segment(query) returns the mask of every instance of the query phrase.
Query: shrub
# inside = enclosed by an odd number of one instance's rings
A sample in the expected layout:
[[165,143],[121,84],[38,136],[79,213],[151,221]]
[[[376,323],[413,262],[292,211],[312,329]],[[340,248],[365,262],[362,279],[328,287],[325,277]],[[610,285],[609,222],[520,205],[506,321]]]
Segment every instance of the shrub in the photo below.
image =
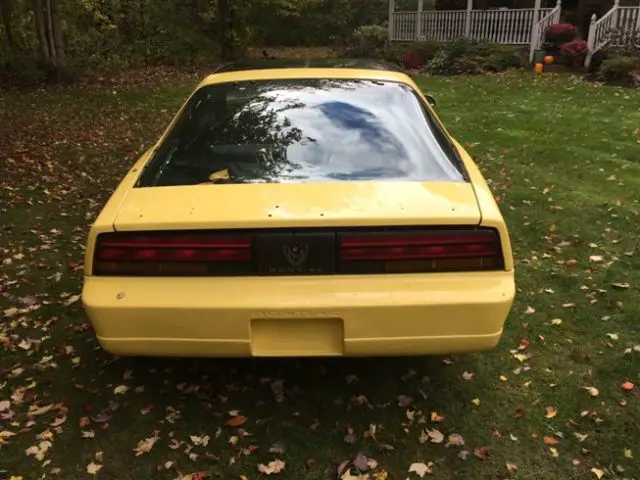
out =
[[526,60],[519,51],[510,46],[484,41],[473,41],[466,38],[445,45],[427,64],[427,69],[433,73],[455,74],[466,73],[480,73],[484,71],[500,72],[512,68],[520,68],[526,65]]
[[346,52],[347,56],[354,57],[374,57],[379,56],[383,53],[388,42],[388,31],[387,27],[380,25],[364,25],[355,29],[349,40]]
[[47,73],[38,56],[28,52],[12,52],[0,60],[0,80],[5,83],[27,86],[37,85],[46,79]]
[[403,64],[406,69],[417,69],[423,66],[423,63],[419,55],[416,51],[408,51],[404,56],[403,60]]
[[606,81],[628,84],[637,86],[640,85],[640,57],[622,56],[618,56],[604,60],[601,65],[598,74],[599,77]]
[[577,26],[567,23],[557,23],[549,26],[545,32],[545,43],[548,48],[558,48],[565,43],[570,42],[576,38],[577,34]]
[[573,40],[566,43],[561,46],[560,53],[565,56],[572,57],[577,57],[585,55],[588,51],[588,45],[586,41],[582,40]]

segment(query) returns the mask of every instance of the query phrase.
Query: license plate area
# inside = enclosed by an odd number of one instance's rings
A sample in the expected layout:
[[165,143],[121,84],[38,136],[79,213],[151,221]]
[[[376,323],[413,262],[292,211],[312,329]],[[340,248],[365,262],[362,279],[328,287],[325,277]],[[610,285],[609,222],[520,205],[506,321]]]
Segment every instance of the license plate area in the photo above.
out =
[[339,356],[344,355],[344,327],[342,318],[260,318],[252,319],[250,323],[251,335],[251,351],[253,356]]
[[331,232],[301,232],[299,233],[273,233],[259,234],[256,239],[256,251],[258,262],[258,274],[267,276],[280,275],[327,275],[334,274],[336,270],[335,261],[335,234]]

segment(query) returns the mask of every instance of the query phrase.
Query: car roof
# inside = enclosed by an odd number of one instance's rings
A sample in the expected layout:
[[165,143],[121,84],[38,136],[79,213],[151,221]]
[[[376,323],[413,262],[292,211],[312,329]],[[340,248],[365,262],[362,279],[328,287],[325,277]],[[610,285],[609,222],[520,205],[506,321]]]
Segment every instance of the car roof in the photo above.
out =
[[369,70],[401,72],[403,70],[397,65],[389,62],[365,59],[325,58],[285,58],[281,59],[269,59],[247,60],[232,62],[219,66],[214,73],[249,71],[248,70],[283,69],[319,68],[322,69],[348,69]]
[[214,84],[235,82],[286,79],[307,79],[320,78],[343,79],[362,79],[398,82],[412,85],[412,80],[399,66],[388,62],[359,59],[267,59],[232,62],[219,66],[199,84],[197,88]]

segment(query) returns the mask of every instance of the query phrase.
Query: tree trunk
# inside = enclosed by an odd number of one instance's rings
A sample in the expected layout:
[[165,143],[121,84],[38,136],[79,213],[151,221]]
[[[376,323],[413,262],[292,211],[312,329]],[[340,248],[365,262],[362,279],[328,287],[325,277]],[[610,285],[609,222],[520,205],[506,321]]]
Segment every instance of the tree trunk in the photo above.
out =
[[49,57],[54,68],[57,66],[57,55],[53,31],[53,26],[51,12],[51,0],[44,0],[44,11],[45,27],[47,38],[47,44],[49,53]]
[[40,48],[43,61],[48,65],[51,64],[51,58],[49,54],[49,50],[45,24],[44,7],[44,0],[33,0],[33,7],[36,26],[36,32]]
[[12,0],[0,0],[0,9],[6,38],[9,49],[13,49],[15,43],[13,35],[11,22],[12,4]]
[[66,58],[65,57],[65,50],[63,36],[62,26],[58,10],[58,0],[50,0],[50,8],[51,24],[53,32],[52,31],[54,42],[54,49],[56,53],[56,66],[58,70],[64,67]]
[[232,59],[232,49],[231,40],[232,30],[229,26],[231,13],[230,11],[229,0],[218,0],[218,6],[219,36],[222,60],[226,61]]

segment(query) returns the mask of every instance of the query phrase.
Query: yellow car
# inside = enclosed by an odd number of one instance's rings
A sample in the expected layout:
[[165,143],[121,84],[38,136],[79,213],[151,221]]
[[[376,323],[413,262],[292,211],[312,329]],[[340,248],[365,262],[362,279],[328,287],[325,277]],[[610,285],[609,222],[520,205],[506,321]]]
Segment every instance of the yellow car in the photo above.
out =
[[102,348],[119,355],[173,356],[362,356],[447,354],[491,349],[498,343],[515,295],[514,266],[508,231],[488,185],[465,149],[449,135],[436,115],[432,102],[405,73],[383,64],[337,61],[286,63],[268,60],[254,64],[228,64],[199,83],[156,144],[137,161],[120,183],[91,228],[86,253],[82,301]]

